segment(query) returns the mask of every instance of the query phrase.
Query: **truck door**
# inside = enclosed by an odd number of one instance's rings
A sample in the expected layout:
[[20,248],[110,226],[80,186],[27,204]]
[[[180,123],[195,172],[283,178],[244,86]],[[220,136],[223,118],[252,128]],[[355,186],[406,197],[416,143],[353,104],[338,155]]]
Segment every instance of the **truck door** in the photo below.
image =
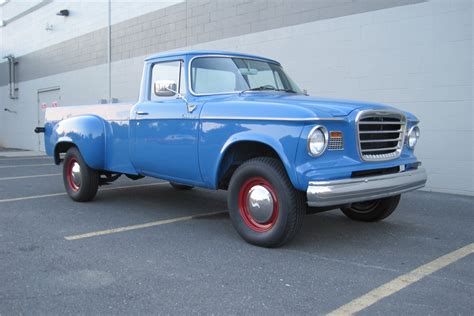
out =
[[172,92],[156,92],[155,87],[161,83],[166,83],[176,91],[185,97],[186,91],[185,82],[185,72],[183,60],[174,60],[161,61],[149,66],[143,81],[148,85],[146,89],[148,95],[143,102],[138,103],[132,111],[132,119],[130,123],[134,140],[134,148],[132,147],[132,161],[136,169],[142,174],[170,180],[180,181],[187,184],[201,184],[202,180],[198,160],[199,108],[195,109],[190,113],[186,102],[176,94]]

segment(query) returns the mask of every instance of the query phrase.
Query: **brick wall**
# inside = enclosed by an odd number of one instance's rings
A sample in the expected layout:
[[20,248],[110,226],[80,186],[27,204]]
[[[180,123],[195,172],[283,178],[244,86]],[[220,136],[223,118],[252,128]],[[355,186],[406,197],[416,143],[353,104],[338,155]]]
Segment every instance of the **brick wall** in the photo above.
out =
[[[421,2],[425,0],[396,0],[384,1],[362,0],[357,1],[347,0],[295,0],[291,1],[277,0],[189,0],[175,4],[170,1],[167,7],[116,23],[112,26],[112,57],[113,61],[184,47],[195,44],[308,22],[371,11]],[[59,29],[48,32],[42,29],[40,18],[49,22],[50,13],[59,11],[59,3],[52,3],[34,13],[36,26],[25,26],[17,28],[14,24],[4,29],[5,44],[15,40],[15,46],[4,48],[5,53],[11,52],[20,58],[19,79],[23,81],[100,64],[107,62],[107,31],[104,24],[107,20],[106,5],[99,3],[78,12],[73,11],[71,17],[66,18],[60,17],[62,23],[73,21],[56,27]],[[28,31],[39,28],[41,37],[45,41],[38,44],[28,43]],[[52,38],[60,42],[24,55],[25,49],[53,42]],[[6,75],[3,71],[0,75],[0,85],[6,85]],[[75,21],[81,19],[89,14],[93,17],[81,24]],[[98,30],[81,35],[85,30],[100,26]],[[122,12],[124,3],[112,12]],[[129,12],[147,12],[140,10],[134,10],[132,6]],[[122,3],[118,1],[113,7]],[[32,37],[33,43],[38,39]],[[26,22],[22,19],[17,23]]]

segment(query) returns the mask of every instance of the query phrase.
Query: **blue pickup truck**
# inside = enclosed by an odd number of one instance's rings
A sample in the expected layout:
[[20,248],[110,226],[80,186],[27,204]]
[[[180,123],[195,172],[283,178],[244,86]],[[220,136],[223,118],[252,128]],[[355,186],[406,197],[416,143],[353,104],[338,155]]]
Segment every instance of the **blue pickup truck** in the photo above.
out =
[[139,99],[136,104],[111,104],[52,108],[47,110],[45,126],[39,129],[44,133],[47,154],[53,156],[56,164],[63,163],[63,178],[67,193],[74,201],[85,202],[94,198],[100,185],[114,181],[122,174],[134,180],[146,176],[167,180],[176,190],[188,190],[194,187],[228,190],[228,208],[234,228],[249,243],[267,247],[277,247],[291,240],[300,229],[306,214],[338,208],[351,219],[362,221],[376,221],[384,219],[396,209],[402,193],[423,187],[428,176],[413,153],[420,134],[417,118],[412,114],[381,104],[310,97],[293,82],[277,61],[252,55],[213,51],[190,51],[158,54],[145,59]]

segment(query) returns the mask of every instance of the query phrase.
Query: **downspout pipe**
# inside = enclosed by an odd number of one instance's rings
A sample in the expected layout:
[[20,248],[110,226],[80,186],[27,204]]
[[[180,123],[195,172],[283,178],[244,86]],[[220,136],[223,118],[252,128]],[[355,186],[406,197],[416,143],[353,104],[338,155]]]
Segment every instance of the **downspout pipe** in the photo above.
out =
[[16,86],[16,64],[18,63],[16,59],[13,55],[10,55],[3,57],[8,60],[9,76],[9,95],[10,99],[17,99],[18,97],[18,89]]
[[108,30],[107,51],[107,61],[108,67],[107,65],[108,79],[108,102],[112,104],[112,84],[111,79],[112,81],[111,74],[112,51],[111,42],[111,0],[108,0],[108,27],[107,32]]

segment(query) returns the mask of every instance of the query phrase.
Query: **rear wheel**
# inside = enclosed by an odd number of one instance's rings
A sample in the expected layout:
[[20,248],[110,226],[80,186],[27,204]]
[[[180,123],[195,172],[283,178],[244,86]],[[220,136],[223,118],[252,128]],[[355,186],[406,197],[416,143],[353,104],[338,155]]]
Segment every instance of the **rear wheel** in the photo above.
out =
[[190,190],[194,188],[195,187],[191,186],[180,184],[174,182],[170,182],[170,184],[174,189],[179,190]]
[[293,187],[282,164],[276,159],[263,157],[250,160],[242,164],[233,174],[229,185],[228,204],[232,224],[243,239],[252,244],[265,247],[278,247],[291,240],[301,228],[306,211],[306,206],[304,194]]
[[95,196],[98,190],[99,182],[99,172],[87,166],[79,151],[76,147],[72,147],[67,152],[64,159],[63,174],[63,181],[67,192],[70,198],[79,202],[84,202],[92,200]]
[[391,197],[369,201],[354,203],[347,207],[341,208],[342,212],[348,217],[354,220],[370,222],[382,220],[392,214],[397,207],[399,203],[401,195]]

